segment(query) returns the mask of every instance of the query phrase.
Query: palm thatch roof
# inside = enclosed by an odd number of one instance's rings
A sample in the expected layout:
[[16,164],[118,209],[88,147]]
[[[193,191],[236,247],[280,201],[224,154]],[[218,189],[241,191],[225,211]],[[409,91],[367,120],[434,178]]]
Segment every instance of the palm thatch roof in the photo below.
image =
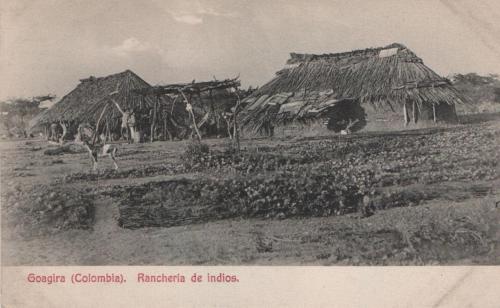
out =
[[[109,103],[109,95],[114,92],[118,92],[113,97],[118,103],[122,109],[128,108],[129,109],[140,110],[148,108],[153,104],[154,97],[142,96],[137,94],[132,90],[137,89],[151,87],[147,82],[142,79],[132,71],[126,69],[126,71],[104,77],[97,78],[92,76],[85,79],[81,79],[78,86],[50,108],[37,116],[31,124],[32,127],[40,125],[63,121],[68,122],[74,121],[81,122],[86,121],[91,122],[95,122],[105,105]],[[120,117],[119,111],[115,108],[111,108],[111,117]]]
[[414,53],[402,44],[395,43],[387,46],[347,52],[317,55],[292,53],[285,68],[277,72],[276,77],[256,91],[244,100],[245,106],[243,124],[255,129],[260,127],[263,118],[268,117],[269,112],[274,113],[273,117],[280,115],[282,120],[302,120],[313,114],[319,116],[340,101],[347,99],[357,101],[361,104],[372,104],[375,109],[381,106],[388,107],[393,110],[399,110],[401,106],[410,101],[415,102],[419,108],[424,104],[440,103],[455,104],[465,104],[470,101],[452,86],[449,80],[441,77],[424,64],[421,58],[417,57]]

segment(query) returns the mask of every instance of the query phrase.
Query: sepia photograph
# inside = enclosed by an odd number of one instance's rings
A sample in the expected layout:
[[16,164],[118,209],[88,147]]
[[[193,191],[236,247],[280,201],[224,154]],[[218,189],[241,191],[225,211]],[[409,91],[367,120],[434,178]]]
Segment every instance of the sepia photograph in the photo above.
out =
[[[177,0],[50,0],[46,1],[4,0],[0,5],[0,157],[1,266],[345,266],[428,266],[500,265],[500,4],[494,0],[281,1]],[[217,272],[208,278],[238,281],[239,277]],[[113,274],[111,280],[120,282],[120,274]],[[171,279],[185,282],[180,274]]]

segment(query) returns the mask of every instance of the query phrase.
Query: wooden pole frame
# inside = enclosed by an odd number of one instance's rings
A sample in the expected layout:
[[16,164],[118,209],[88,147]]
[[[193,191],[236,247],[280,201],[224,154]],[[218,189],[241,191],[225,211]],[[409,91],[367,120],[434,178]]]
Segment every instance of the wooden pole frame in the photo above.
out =
[[103,109],[100,115],[96,124],[96,126],[92,140],[92,145],[95,145],[96,139],[98,135],[99,127],[101,120],[108,106],[108,104],[106,104]]
[[435,124],[437,122],[436,113],[435,103],[432,104],[433,110],[433,120]]
[[66,138],[67,133],[68,129],[67,131],[67,125],[63,122],[65,121],[60,121],[59,125],[60,125],[63,131],[63,132],[60,138],[59,142],[62,144],[64,141],[65,136]]
[[111,135],[109,121],[109,117],[107,117],[106,120],[106,141],[112,141],[111,139]]
[[167,110],[164,110],[163,115],[164,133],[164,139],[166,142],[167,138],[167,134],[168,136],[168,140],[171,141],[173,140],[172,134],[168,128],[168,119],[169,115]]
[[219,115],[215,112],[215,102],[213,96],[213,90],[209,90],[210,104],[210,108],[213,114],[216,124],[216,138],[220,137],[219,136],[220,124],[220,119]]
[[[138,89],[133,92],[143,95],[151,95],[151,94],[159,96],[167,95],[170,97],[174,96],[170,112],[170,116],[167,116],[166,122],[167,124],[164,129],[169,134],[169,138],[173,139],[168,129],[169,121],[177,128],[179,127],[174,120],[174,108],[178,98],[185,101],[187,110],[192,122],[192,128],[191,132],[196,132],[198,140],[202,139],[201,133],[199,128],[205,123],[207,122],[207,117],[214,116],[218,127],[217,132],[219,134],[220,122],[222,115],[214,111],[216,103],[213,96],[213,90],[224,89],[236,89],[240,86],[239,77],[238,75],[235,79],[228,79],[221,81],[216,80],[205,82],[194,82],[183,84],[175,84],[164,86],[157,86],[150,88]],[[209,106],[211,112],[208,112],[199,123],[196,123],[196,119],[192,105],[193,95],[197,95],[202,101],[201,94],[204,92],[209,92],[210,99]],[[232,127],[238,129],[238,124],[233,121],[228,127],[228,131]],[[158,117],[157,115],[153,122],[156,126]],[[205,110],[205,105],[202,104],[202,109]],[[153,139],[155,134],[152,132]],[[238,98],[240,102],[242,100]]]
[[[197,126],[195,117],[191,107],[190,108],[186,108],[190,115],[192,119],[193,125],[197,135],[199,141],[201,141],[202,138]],[[181,89],[179,92],[183,97],[186,103],[186,107],[191,106],[190,101],[188,99]]]
[[417,123],[416,112],[417,114],[416,107],[416,103],[414,99],[413,101],[412,116],[412,120],[413,124],[416,124]]
[[407,102],[405,101],[403,106],[404,118],[404,126],[406,127],[410,121],[409,120],[407,106]]
[[155,136],[155,129],[157,117],[157,107],[158,101],[160,98],[158,95],[157,98],[154,102],[153,109],[153,116],[151,124],[150,141],[150,142],[154,142]]
[[237,102],[235,107],[234,116],[233,123],[234,121],[234,139],[236,143],[238,153],[240,153],[240,145],[239,130],[237,118],[239,110],[238,109],[240,105],[241,101],[240,97],[238,93],[238,88],[236,87],[234,87],[235,93],[237,98]]

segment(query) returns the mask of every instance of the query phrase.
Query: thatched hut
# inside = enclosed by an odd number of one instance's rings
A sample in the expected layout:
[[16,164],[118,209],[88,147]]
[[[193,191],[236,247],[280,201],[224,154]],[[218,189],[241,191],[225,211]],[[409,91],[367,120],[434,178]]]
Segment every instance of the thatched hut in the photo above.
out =
[[369,123],[379,122],[391,127],[403,126],[409,124],[443,121],[452,122],[457,120],[455,104],[468,104],[468,99],[458,92],[447,79],[441,77],[424,64],[421,58],[417,57],[414,53],[403,45],[395,43],[385,47],[357,50],[348,52],[317,55],[292,53],[285,68],[276,73],[276,77],[264,85],[243,101],[246,106],[243,115],[243,124],[248,130],[261,131],[268,125],[278,125],[298,121],[307,121],[324,117],[329,127],[338,129],[343,126],[331,122],[357,123],[359,129],[365,120]]
[[32,128],[39,127],[44,127],[47,133],[48,128],[54,123],[61,124],[68,132],[68,138],[71,137],[80,123],[87,122],[94,125],[106,105],[111,106],[107,109],[102,121],[100,133],[111,139],[119,137],[122,116],[117,107],[110,103],[110,94],[114,92],[113,98],[120,106],[122,110],[133,110],[137,120],[137,129],[139,133],[134,137],[136,140],[141,139],[140,133],[148,127],[147,122],[149,111],[152,107],[156,98],[136,94],[133,90],[145,88],[151,86],[132,71],[126,69],[126,71],[104,77],[91,77],[80,80],[80,84],[73,90],[65,96],[53,106],[35,118],[31,124]]

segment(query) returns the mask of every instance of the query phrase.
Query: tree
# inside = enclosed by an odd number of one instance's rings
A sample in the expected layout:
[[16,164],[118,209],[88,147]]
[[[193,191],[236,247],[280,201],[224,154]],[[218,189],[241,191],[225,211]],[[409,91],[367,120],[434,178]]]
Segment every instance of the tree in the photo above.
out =
[[474,103],[478,104],[484,102],[500,102],[500,80],[498,75],[492,74],[482,76],[476,73],[469,73],[467,74],[457,74],[451,77],[454,86],[461,92],[471,98]]
[[1,122],[9,135],[13,133],[26,137],[30,120],[45,109],[40,107],[40,103],[47,100],[52,100],[56,97],[52,95],[48,95],[44,96],[38,96],[30,99],[24,98],[14,98],[0,103]]
[[487,85],[492,84],[498,81],[498,75],[494,74],[490,74],[487,76],[483,76],[479,75],[476,73],[470,73],[466,74],[457,74],[452,77],[454,81],[454,83],[466,83],[470,84],[474,86]]

